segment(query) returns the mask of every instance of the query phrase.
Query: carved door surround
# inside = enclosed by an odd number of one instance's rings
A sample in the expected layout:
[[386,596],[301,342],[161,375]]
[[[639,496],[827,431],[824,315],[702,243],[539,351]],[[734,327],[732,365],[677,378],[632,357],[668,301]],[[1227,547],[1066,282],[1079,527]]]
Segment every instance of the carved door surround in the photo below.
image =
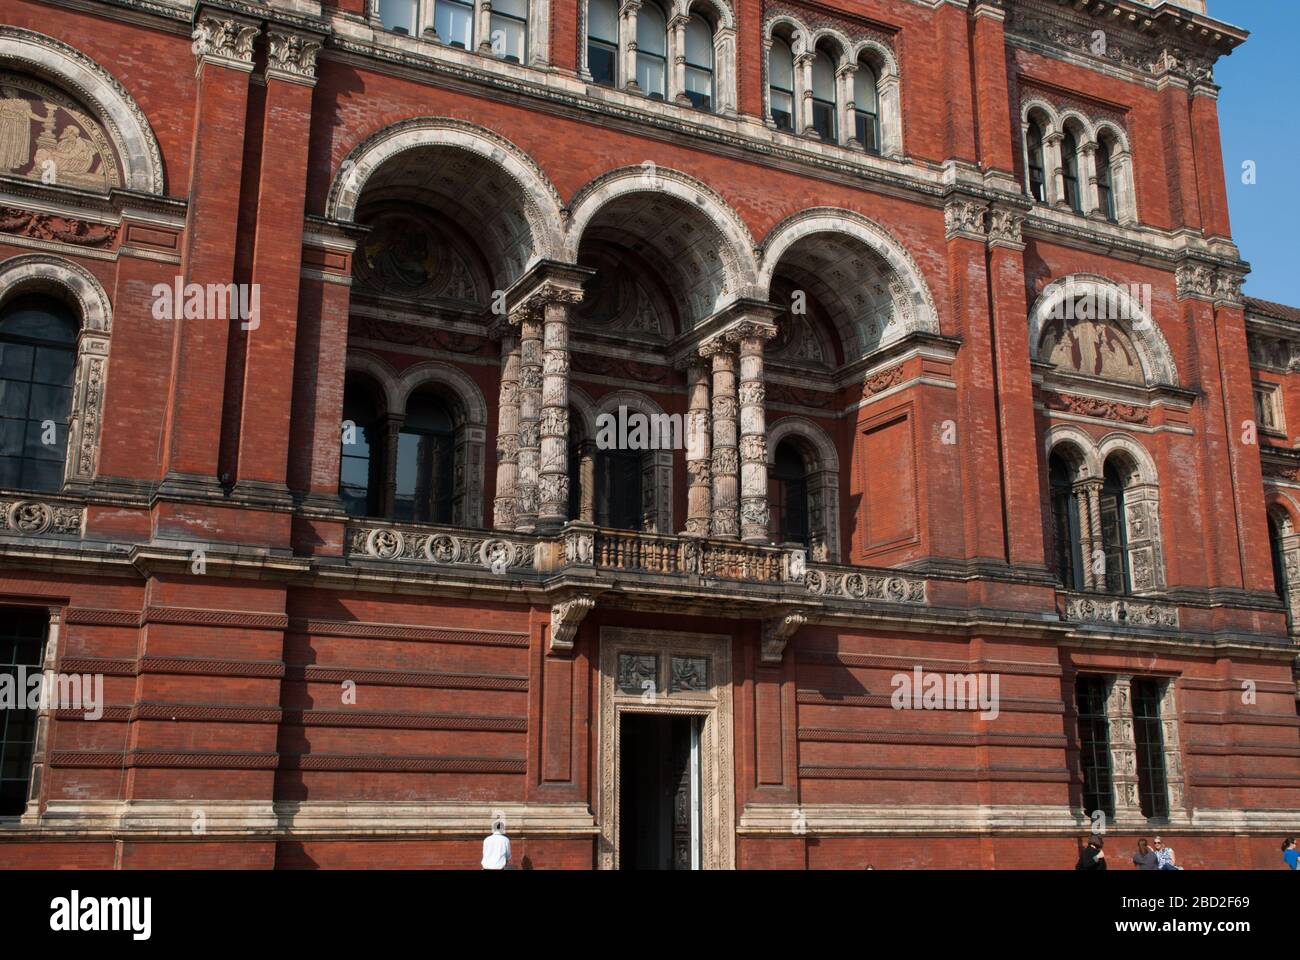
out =
[[[703,869],[733,869],[735,862],[734,753],[731,676],[731,637],[726,635],[687,633],[605,627],[600,632],[597,779],[596,819],[600,830],[597,864],[599,869],[618,869],[620,720],[625,712],[702,717],[700,734],[701,818],[701,865]],[[642,659],[624,661],[624,685],[630,689],[620,687],[620,655]],[[699,670],[701,660],[706,662],[702,680]]]

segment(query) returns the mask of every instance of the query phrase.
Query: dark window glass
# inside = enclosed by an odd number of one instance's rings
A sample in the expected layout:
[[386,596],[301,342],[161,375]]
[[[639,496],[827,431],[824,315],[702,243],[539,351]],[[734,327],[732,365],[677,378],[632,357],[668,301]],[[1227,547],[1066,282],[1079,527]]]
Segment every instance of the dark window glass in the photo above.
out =
[[1111,149],[1109,143],[1104,139],[1099,142],[1095,159],[1097,170],[1097,184],[1099,208],[1108,220],[1113,222],[1117,220],[1112,186],[1111,169]]
[[1275,593],[1284,600],[1286,599],[1286,574],[1281,542],[1282,534],[1275,518],[1271,514],[1268,518],[1268,526]]
[[615,0],[590,0],[588,8],[588,68],[595,83],[612,87],[616,85],[616,70],[618,42],[617,31],[617,8]]
[[1046,183],[1042,131],[1037,122],[1031,122],[1028,131],[1028,155],[1030,190],[1034,199],[1039,202],[1046,202]]
[[834,66],[830,57],[825,51],[818,50],[812,63],[812,79],[813,93],[812,106],[814,127],[823,140],[836,141],[838,132],[836,113],[835,76]]
[[1103,485],[1100,498],[1101,527],[1105,564],[1105,591],[1111,593],[1128,593],[1131,588],[1128,571],[1127,556],[1127,531],[1126,527],[1123,484],[1113,463],[1109,462],[1105,465]]
[[340,494],[345,510],[350,516],[373,517],[381,515],[380,480],[382,473],[382,427],[372,393],[366,385],[353,381],[345,385],[344,414],[345,428],[343,432],[340,465]]
[[1066,131],[1061,145],[1062,155],[1062,167],[1065,191],[1065,198],[1070,208],[1077,212],[1082,212],[1082,207],[1078,171],[1078,147],[1076,139],[1072,132]]
[[1134,715],[1134,733],[1136,743],[1140,810],[1147,817],[1163,818],[1169,815],[1164,754],[1164,744],[1160,719],[1161,682],[1150,678],[1134,678],[1131,689]]
[[414,35],[418,33],[417,19],[418,13],[418,5],[416,0],[379,0],[379,14],[384,27],[396,33],[407,35]]
[[436,0],[435,9],[435,29],[440,39],[448,45],[464,49],[473,49],[473,6],[469,3],[464,3],[459,0]]
[[71,408],[77,323],[71,311],[61,303],[48,297],[26,297],[15,300],[0,316],[0,487],[56,492],[62,484],[66,454],[68,420]]
[[1073,487],[1070,469],[1061,456],[1054,453],[1050,459],[1050,488],[1055,569],[1059,582],[1068,589],[1083,589],[1081,543],[1079,524],[1079,499]]
[[455,439],[453,419],[446,405],[438,398],[429,394],[417,394],[408,401],[405,419],[398,440],[394,519],[415,522],[448,523],[452,522],[454,499]]
[[775,124],[779,129],[793,130],[794,103],[793,88],[793,58],[791,49],[786,40],[774,37],[769,56],[769,98],[772,117]]
[[1109,731],[1106,713],[1106,680],[1101,676],[1081,676],[1076,678],[1076,703],[1081,770],[1083,777],[1083,801],[1085,814],[1090,816],[1099,809],[1109,818],[1114,818],[1114,809],[1109,748]]
[[636,79],[643,93],[653,99],[663,99],[666,92],[666,44],[667,38],[665,14],[654,2],[646,2],[639,9],[636,20]]
[[853,85],[856,128],[855,137],[869,154],[880,154],[880,136],[878,94],[878,82],[875,72],[869,64],[860,61],[854,75]]
[[629,530],[642,530],[643,524],[641,455],[637,453],[610,451],[602,451],[597,455],[596,470],[598,523],[603,526]]
[[[31,775],[31,766],[35,741],[37,711],[21,709],[0,709],[0,816],[20,816],[25,810]],[[26,678],[38,673],[42,664],[48,620],[47,611],[31,608],[0,608],[0,674],[7,674],[11,679],[20,707],[26,707],[28,690],[26,685],[19,686],[18,668],[24,666]]]
[[489,40],[493,55],[512,62],[521,63],[526,62],[527,39],[527,0],[492,0],[490,18],[490,33]]
[[692,14],[687,24],[685,34],[685,95],[697,109],[710,110],[713,98],[713,32],[709,22],[697,14]]
[[807,471],[802,455],[789,443],[782,443],[778,446],[773,467],[773,484],[775,488],[771,498],[772,528],[778,541],[809,545]]

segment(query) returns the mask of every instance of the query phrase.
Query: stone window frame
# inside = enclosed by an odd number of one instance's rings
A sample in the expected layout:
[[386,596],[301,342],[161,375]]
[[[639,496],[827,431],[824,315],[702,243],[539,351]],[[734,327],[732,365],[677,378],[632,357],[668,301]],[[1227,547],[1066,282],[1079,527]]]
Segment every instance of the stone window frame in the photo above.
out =
[[[433,384],[456,398],[458,490],[451,525],[464,528],[484,529],[483,505],[485,493],[484,470],[488,415],[488,407],[481,390],[469,375],[453,365],[439,361],[422,361],[407,367],[399,374],[385,361],[367,352],[349,350],[344,375],[359,374],[370,379],[382,391],[387,412],[384,442],[385,487],[391,487],[395,468],[394,437],[404,419],[408,401],[414,393]],[[389,498],[384,494],[385,515],[391,513]]]
[[[665,102],[690,110],[696,110],[684,95],[685,61],[685,25],[692,13],[702,13],[712,26],[714,45],[714,107],[708,112],[729,117],[737,116],[737,36],[735,15],[730,0],[673,0],[661,4],[667,24],[667,70]],[[636,82],[636,18],[643,0],[618,0],[618,48],[615,61],[615,89],[631,93],[641,93]],[[587,38],[588,0],[580,0],[578,7],[577,40],[579,77],[589,84],[593,82],[588,63]]]
[[[544,69],[549,67],[550,31],[550,0],[528,0],[526,61],[518,66]],[[473,8],[472,21],[472,35],[476,40],[473,50],[466,53],[477,53],[509,64],[504,58],[494,57],[491,46],[491,0],[471,0]],[[412,39],[434,42],[447,46],[434,30],[436,0],[412,0],[417,6],[417,20],[421,26],[419,36]],[[380,14],[380,0],[367,0],[367,18],[376,35],[397,37],[402,35],[393,33],[384,26]]]
[[1124,227],[1139,224],[1130,141],[1127,132],[1116,122],[1103,118],[1090,118],[1074,107],[1059,109],[1041,97],[1031,96],[1023,99],[1021,105],[1021,145],[1024,192],[1036,206],[1040,203],[1033,196],[1029,174],[1029,127],[1036,119],[1042,129],[1046,201],[1042,205],[1076,216],[1065,200],[1061,147],[1067,125],[1074,128],[1079,150],[1079,187],[1081,194],[1082,215],[1094,219],[1107,219],[1105,211],[1101,209],[1097,187],[1096,157],[1100,137],[1111,139],[1111,189],[1116,215],[1115,222]]
[[[1074,680],[1081,675],[1102,676],[1107,685],[1106,710],[1108,733],[1108,749],[1111,766],[1111,788],[1116,825],[1129,827],[1186,823],[1189,819],[1186,807],[1186,784],[1177,706],[1177,675],[1146,672],[1132,673],[1110,673],[1103,670],[1079,669],[1069,675],[1070,690],[1074,690]],[[1151,679],[1160,685],[1159,706],[1168,816],[1148,818],[1141,813],[1140,804],[1135,727],[1131,687],[1133,679]],[[1078,730],[1072,734],[1072,745],[1078,746]],[[1092,811],[1083,810],[1085,817],[1091,817]]]
[[1049,429],[1045,442],[1043,464],[1046,471],[1052,455],[1059,452],[1071,470],[1080,509],[1079,524],[1085,591],[1114,595],[1095,585],[1091,558],[1099,547],[1100,529],[1099,495],[1107,462],[1116,457],[1124,460],[1124,521],[1126,533],[1125,561],[1131,586],[1127,596],[1157,595],[1166,589],[1166,581],[1160,513],[1160,484],[1153,457],[1137,439],[1126,433],[1114,430],[1098,440],[1080,428],[1069,424],[1058,424]]
[[839,459],[834,444],[823,428],[805,418],[797,416],[783,416],[768,428],[767,455],[769,475],[774,471],[777,447],[783,441],[794,440],[808,467],[807,477],[809,508],[810,561],[836,563],[840,560],[840,540]]
[[72,389],[72,405],[69,413],[63,489],[89,486],[97,474],[112,321],[112,310],[109,298],[97,279],[80,264],[58,255],[39,253],[15,256],[0,262],[0,312],[17,296],[33,293],[44,293],[62,300],[72,308],[79,321]]
[[1267,519],[1276,524],[1278,539],[1278,549],[1281,555],[1284,582],[1280,585],[1284,604],[1287,610],[1288,626],[1291,636],[1300,636],[1300,530],[1295,519],[1300,516],[1300,506],[1287,494],[1275,488],[1270,490],[1266,498]]
[[[1257,424],[1260,432],[1283,437],[1287,437],[1284,407],[1282,400],[1282,387],[1280,383],[1255,379],[1252,383],[1253,396],[1255,401]],[[1262,410],[1271,413],[1273,422],[1268,423],[1258,415]]]
[[853,98],[853,78],[859,63],[866,59],[877,75],[878,119],[881,136],[880,157],[900,160],[904,154],[900,74],[897,56],[888,45],[875,38],[853,39],[838,29],[827,27],[812,30],[800,19],[788,13],[778,13],[769,18],[763,26],[763,51],[761,69],[764,125],[775,131],[776,126],[771,113],[769,55],[778,28],[787,27],[794,63],[794,135],[807,136],[811,128],[811,107],[804,104],[811,96],[811,57],[819,42],[829,38],[838,48],[836,63],[836,110],[838,118],[838,145],[865,151],[865,146],[856,141],[856,122]]

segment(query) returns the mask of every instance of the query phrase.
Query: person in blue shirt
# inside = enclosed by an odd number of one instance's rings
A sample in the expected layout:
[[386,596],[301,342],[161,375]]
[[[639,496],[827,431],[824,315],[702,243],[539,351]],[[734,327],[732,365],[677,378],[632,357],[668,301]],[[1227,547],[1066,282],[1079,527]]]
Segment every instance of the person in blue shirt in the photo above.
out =
[[1300,852],[1297,851],[1296,844],[1296,839],[1293,837],[1288,837],[1283,841],[1282,848],[1282,855],[1285,862],[1290,869],[1294,871],[1300,868]]

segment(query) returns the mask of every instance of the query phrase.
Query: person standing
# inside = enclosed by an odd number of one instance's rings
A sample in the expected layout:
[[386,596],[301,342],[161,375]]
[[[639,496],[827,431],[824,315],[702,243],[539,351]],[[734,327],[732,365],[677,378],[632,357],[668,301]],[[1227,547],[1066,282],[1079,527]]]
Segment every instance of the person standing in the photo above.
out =
[[1282,844],[1282,854],[1284,861],[1291,870],[1295,871],[1300,868],[1300,852],[1297,851],[1296,840],[1294,837],[1286,837]]
[[493,824],[493,831],[484,839],[481,865],[484,870],[499,870],[506,869],[510,861],[511,849],[509,840],[505,833],[504,823],[498,822]]
[[1183,868],[1177,866],[1174,851],[1173,849],[1164,845],[1162,840],[1158,835],[1152,839],[1152,845],[1158,861],[1158,869],[1163,870],[1179,870]]
[[1138,839],[1137,851],[1131,859],[1138,870],[1159,870],[1159,858],[1149,845],[1145,838]]
[[1076,865],[1076,870],[1106,870],[1107,866],[1104,859],[1103,840],[1099,835],[1092,835],[1089,840],[1088,845],[1084,848]]

